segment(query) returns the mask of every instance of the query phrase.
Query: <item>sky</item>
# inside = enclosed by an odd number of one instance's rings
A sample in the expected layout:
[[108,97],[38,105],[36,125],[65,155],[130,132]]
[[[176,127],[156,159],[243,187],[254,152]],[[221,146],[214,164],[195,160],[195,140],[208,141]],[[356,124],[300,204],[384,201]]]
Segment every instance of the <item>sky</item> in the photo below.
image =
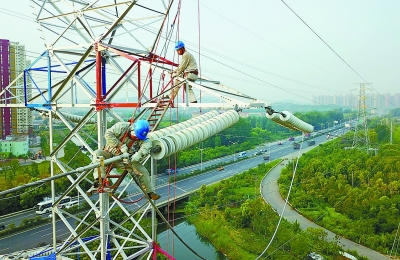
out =
[[[181,0],[178,29],[179,39],[185,42],[187,48],[196,58],[202,75],[235,89],[250,96],[273,102],[290,100],[311,104],[312,95],[341,95],[352,94],[357,95],[360,83],[367,84],[368,94],[400,93],[400,17],[397,12],[400,8],[400,0],[260,0],[244,1],[232,0]],[[7,39],[24,44],[32,58],[45,50],[44,45],[32,15],[29,0],[1,0],[0,5],[0,38]],[[173,44],[170,44],[167,58],[173,59]],[[173,15],[177,12],[179,0],[170,8]],[[147,1],[138,1],[144,5]]]

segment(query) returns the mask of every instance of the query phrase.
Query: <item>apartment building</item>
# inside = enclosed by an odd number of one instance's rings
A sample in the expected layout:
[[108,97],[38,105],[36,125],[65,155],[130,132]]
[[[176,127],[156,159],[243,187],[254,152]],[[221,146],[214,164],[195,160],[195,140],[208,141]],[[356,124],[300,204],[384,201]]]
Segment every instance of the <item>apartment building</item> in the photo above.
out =
[[7,136],[4,140],[0,140],[0,159],[8,158],[9,154],[13,154],[14,156],[27,155],[29,152],[29,137],[27,136],[22,136],[15,138],[16,137]]
[[[31,62],[26,59],[26,53],[25,46],[18,43],[5,39],[0,39],[0,92],[12,83],[12,88],[2,94],[1,99],[6,101],[2,103],[14,104],[19,103],[24,100],[26,94],[27,99],[31,98],[31,81],[27,77],[26,86],[24,86],[24,77],[17,78]],[[32,130],[32,112],[30,109],[17,107],[0,107],[0,126],[1,132],[0,139],[5,140],[7,136],[13,135],[14,136],[20,136],[29,135]]]

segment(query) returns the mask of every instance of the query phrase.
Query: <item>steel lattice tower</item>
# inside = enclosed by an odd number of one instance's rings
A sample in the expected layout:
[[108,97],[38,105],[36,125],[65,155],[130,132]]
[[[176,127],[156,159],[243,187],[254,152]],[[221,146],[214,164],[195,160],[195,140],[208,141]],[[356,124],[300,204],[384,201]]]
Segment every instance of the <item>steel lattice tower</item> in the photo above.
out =
[[357,148],[365,148],[368,150],[370,147],[370,142],[368,132],[367,118],[366,105],[366,96],[365,92],[367,88],[365,87],[365,83],[361,83],[359,87],[358,104],[357,122],[356,123],[354,133],[353,143],[352,147]]

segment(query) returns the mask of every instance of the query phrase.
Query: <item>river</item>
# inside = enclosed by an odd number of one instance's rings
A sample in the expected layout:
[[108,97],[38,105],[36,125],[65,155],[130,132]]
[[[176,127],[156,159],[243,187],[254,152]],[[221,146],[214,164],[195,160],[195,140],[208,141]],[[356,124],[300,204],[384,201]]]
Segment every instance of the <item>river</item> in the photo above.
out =
[[[189,245],[193,250],[202,257],[208,260],[227,260],[228,258],[223,254],[215,249],[213,245],[205,238],[198,235],[194,226],[184,221],[174,226],[175,232],[181,237],[183,241]],[[200,259],[183,244],[170,230],[162,231],[162,232],[158,234],[157,241],[163,249],[178,260],[196,259]]]

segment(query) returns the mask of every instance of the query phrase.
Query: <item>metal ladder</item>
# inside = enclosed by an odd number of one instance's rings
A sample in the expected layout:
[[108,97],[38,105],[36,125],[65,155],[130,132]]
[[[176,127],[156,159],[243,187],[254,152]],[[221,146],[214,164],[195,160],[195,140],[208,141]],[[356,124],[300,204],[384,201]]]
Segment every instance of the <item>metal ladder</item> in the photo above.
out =
[[150,114],[147,119],[150,125],[150,131],[155,131],[158,127],[159,124],[170,106],[171,102],[169,96],[162,96],[162,97],[158,99],[157,104],[154,108]]
[[[148,123],[149,121],[150,127],[150,131],[155,131],[158,127],[161,121],[171,104],[171,100],[170,100],[169,96],[163,96],[157,100],[157,104],[156,105],[152,110],[149,116],[147,118]],[[106,179],[118,179],[111,185],[106,185],[102,187],[104,191],[106,189],[111,195],[115,192],[122,182],[126,176],[128,172],[127,170],[124,170],[122,174],[118,175],[107,174]],[[148,111],[149,110],[143,110],[143,112],[139,114],[136,120],[141,117],[144,113]]]

